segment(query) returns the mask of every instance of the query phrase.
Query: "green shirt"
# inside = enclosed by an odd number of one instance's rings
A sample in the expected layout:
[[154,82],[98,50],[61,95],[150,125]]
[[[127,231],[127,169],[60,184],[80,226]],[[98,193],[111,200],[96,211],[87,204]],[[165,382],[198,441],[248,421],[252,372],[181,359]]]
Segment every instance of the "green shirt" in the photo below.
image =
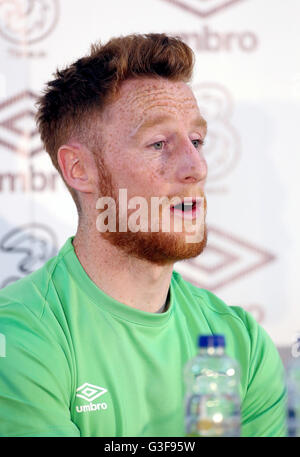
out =
[[184,384],[182,374],[184,364],[197,353],[196,343],[199,334],[224,334],[226,339],[226,352],[241,364],[242,432],[244,436],[285,436],[285,388],[282,380],[283,368],[277,350],[267,334],[248,313],[238,307],[229,307],[214,295],[187,282],[174,270],[170,286],[170,305],[166,312],[158,314],[137,310],[115,300],[99,289],[86,274],[76,255],[70,237],[55,258],[51,259],[39,270],[0,291],[0,331],[6,339],[6,356],[0,358],[0,436],[184,436],[183,413]]

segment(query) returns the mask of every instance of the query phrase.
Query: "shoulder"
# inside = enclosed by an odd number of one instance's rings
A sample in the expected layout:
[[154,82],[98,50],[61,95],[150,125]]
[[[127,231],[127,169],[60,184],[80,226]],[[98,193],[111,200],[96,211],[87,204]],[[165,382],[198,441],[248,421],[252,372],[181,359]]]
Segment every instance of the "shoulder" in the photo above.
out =
[[242,308],[237,306],[230,306],[227,304],[219,297],[209,290],[201,288],[184,279],[178,272],[174,271],[173,274],[173,278],[177,288],[177,293],[181,293],[187,300],[191,299],[193,303],[193,306],[197,305],[197,308],[209,318],[222,319],[223,323],[227,321],[234,321],[246,329],[244,330],[251,330],[253,326],[258,325],[254,318],[246,311]]
[[10,312],[14,309],[14,314],[18,310],[20,313],[29,312],[37,317],[41,316],[43,312],[43,309],[47,295],[47,291],[51,277],[51,273],[56,263],[56,258],[53,258],[38,270],[0,290],[0,316]]
[[44,320],[44,311],[47,301],[47,292],[51,278],[51,273],[56,263],[56,258],[53,258],[38,270],[24,278],[17,281],[0,290],[0,333],[5,336],[6,340],[7,352],[12,354],[18,347],[20,352],[37,353],[44,348],[48,348],[52,331],[49,325],[49,319]]
[[53,349],[57,350],[57,347],[65,345],[65,340],[62,330],[62,319],[60,310],[61,306],[59,298],[55,291],[56,286],[53,277],[61,257],[61,250],[57,255],[46,262],[43,267],[30,274],[24,278],[13,283],[0,290],[0,333],[6,340],[6,348],[7,353],[14,353],[15,358],[21,354],[35,354],[39,357],[38,353],[46,353],[50,355]]
[[275,364],[279,363],[276,347],[266,331],[255,319],[251,314],[242,308],[237,306],[229,306],[220,298],[210,291],[198,287],[183,279],[179,273],[174,272],[174,280],[177,285],[177,294],[183,294],[182,307],[184,314],[188,316],[189,321],[197,321],[199,328],[203,327],[203,321],[209,333],[217,333],[224,334],[226,339],[226,345],[230,354],[241,362],[244,367],[247,367],[247,377],[249,382],[255,372],[256,367],[264,357],[271,355],[271,359]]

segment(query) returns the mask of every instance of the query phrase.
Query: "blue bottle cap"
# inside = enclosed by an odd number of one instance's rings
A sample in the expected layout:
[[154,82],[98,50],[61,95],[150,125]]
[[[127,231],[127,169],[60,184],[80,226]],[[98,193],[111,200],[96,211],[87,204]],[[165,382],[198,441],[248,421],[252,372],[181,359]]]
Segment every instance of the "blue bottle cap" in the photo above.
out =
[[200,335],[198,339],[198,346],[202,348],[215,347],[213,348],[221,347],[225,347],[225,339],[224,335],[220,335],[215,334],[211,335]]

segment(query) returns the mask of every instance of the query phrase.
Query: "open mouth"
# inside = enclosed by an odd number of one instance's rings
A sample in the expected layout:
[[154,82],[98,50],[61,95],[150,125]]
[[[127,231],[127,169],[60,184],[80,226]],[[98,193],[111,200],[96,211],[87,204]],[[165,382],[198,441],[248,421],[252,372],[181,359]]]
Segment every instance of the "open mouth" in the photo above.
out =
[[200,207],[200,201],[195,200],[197,199],[193,199],[189,201],[184,201],[176,205],[170,207],[170,209],[172,213],[180,216],[186,218],[192,218],[196,217],[197,211]]
[[188,212],[193,211],[196,207],[196,201],[192,201],[194,202],[184,203],[183,203],[173,206],[171,209],[177,210],[183,212]]

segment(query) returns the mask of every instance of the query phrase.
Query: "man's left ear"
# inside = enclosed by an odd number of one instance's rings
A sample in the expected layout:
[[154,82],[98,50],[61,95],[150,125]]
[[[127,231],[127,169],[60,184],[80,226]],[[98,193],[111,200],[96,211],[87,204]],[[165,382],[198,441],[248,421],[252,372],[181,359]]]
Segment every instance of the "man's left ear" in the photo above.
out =
[[95,182],[93,170],[94,171],[92,154],[85,148],[78,144],[64,144],[59,149],[57,153],[57,157],[60,168],[64,178],[67,184],[74,189],[78,190],[80,192],[91,193],[95,191]]

